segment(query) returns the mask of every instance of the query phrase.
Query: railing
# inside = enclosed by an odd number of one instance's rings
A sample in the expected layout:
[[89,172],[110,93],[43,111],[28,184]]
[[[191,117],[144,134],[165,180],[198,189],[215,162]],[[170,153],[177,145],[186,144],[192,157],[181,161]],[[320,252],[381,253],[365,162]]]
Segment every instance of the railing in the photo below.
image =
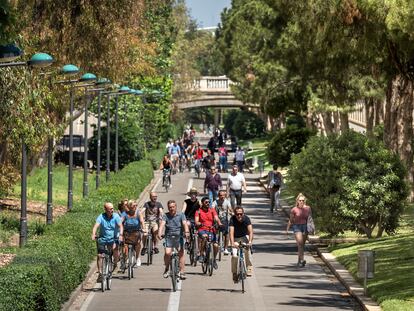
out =
[[218,91],[229,92],[230,90],[230,86],[233,82],[226,77],[224,76],[220,76],[218,77],[203,77],[194,81],[193,88],[198,91],[204,92],[213,91]]

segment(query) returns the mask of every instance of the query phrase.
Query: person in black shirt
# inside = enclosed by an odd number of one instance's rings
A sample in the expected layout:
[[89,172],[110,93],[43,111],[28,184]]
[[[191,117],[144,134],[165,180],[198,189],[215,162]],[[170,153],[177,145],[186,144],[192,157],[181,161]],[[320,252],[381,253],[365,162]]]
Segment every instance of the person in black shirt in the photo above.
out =
[[201,207],[200,203],[197,197],[198,193],[198,192],[197,188],[192,187],[190,190],[187,194],[189,197],[184,201],[182,211],[185,215],[187,220],[188,225],[194,227],[195,216],[195,212]]
[[249,247],[245,252],[245,256],[247,271],[247,276],[252,276],[252,265],[250,257],[250,248],[252,244],[253,240],[253,228],[249,217],[244,214],[244,209],[238,205],[234,210],[234,215],[230,219],[229,226],[229,230],[230,242],[232,246],[232,252],[231,267],[233,276],[233,280],[236,284],[238,280],[237,271],[238,258],[237,253],[239,243],[245,243],[249,245]]

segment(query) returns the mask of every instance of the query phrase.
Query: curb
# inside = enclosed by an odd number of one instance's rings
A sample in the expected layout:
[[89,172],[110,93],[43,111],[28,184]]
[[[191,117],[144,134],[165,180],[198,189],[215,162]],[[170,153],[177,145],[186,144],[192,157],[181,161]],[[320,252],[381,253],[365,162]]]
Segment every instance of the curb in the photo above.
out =
[[[318,255],[323,261],[335,276],[345,287],[349,293],[355,298],[362,308],[366,311],[382,311],[381,307],[371,298],[364,295],[364,290],[362,286],[357,282],[344,266],[337,261],[335,256],[328,252],[324,252],[320,250],[316,244],[311,243],[315,249]],[[268,194],[269,192],[265,183],[262,178],[258,178],[259,182]],[[282,207],[282,211],[289,217],[288,209]],[[316,239],[312,242],[317,242],[318,239]]]
[[[90,266],[89,270],[86,275],[82,282],[72,293],[69,298],[61,307],[61,311],[69,311],[73,305],[76,300],[83,291],[84,290],[84,286],[97,270],[96,260],[94,259]],[[154,171],[154,176],[150,183],[146,186],[140,194],[137,200],[138,204],[142,205],[145,200],[149,197],[149,193],[158,182],[161,176],[158,171]]]

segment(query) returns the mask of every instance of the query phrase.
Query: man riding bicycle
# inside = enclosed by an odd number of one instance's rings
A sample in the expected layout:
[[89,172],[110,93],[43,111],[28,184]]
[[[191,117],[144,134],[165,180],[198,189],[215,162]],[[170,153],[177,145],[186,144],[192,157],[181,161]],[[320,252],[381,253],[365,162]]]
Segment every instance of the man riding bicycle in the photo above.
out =
[[216,211],[223,226],[219,229],[223,233],[224,241],[223,248],[224,248],[223,252],[224,256],[229,254],[228,248],[227,250],[229,240],[228,237],[228,231],[229,233],[228,224],[229,215],[231,217],[233,214],[233,209],[232,209],[230,201],[226,198],[226,191],[224,190],[220,190],[218,194],[218,199],[214,201],[212,206]]
[[168,200],[167,205],[169,212],[163,215],[160,225],[158,234],[158,238],[161,239],[165,228],[165,252],[164,259],[165,269],[163,274],[164,278],[169,278],[169,266],[171,259],[172,251],[174,247],[179,250],[178,252],[180,264],[180,277],[183,281],[186,278],[185,273],[185,261],[184,250],[183,227],[186,240],[189,236],[189,230],[187,224],[185,215],[183,213],[177,212],[177,208],[175,200]]
[[195,223],[198,228],[198,234],[200,238],[198,248],[200,251],[199,262],[203,262],[205,254],[206,243],[207,237],[213,242],[214,258],[213,266],[215,270],[219,267],[216,262],[216,258],[218,251],[218,245],[216,239],[216,231],[214,227],[214,223],[217,223],[220,227],[222,224],[215,210],[215,209],[210,208],[208,196],[201,199],[201,207],[195,214]]
[[192,187],[190,190],[187,194],[189,197],[184,201],[182,211],[186,217],[188,226],[193,229],[194,229],[195,225],[195,214],[197,210],[202,206],[197,198],[198,192],[197,188]]
[[140,255],[144,255],[148,248],[145,248],[147,236],[148,234],[152,234],[153,250],[155,254],[159,253],[159,249],[157,247],[157,237],[158,233],[159,223],[162,218],[163,214],[163,207],[161,203],[157,201],[157,193],[151,191],[150,196],[150,201],[146,202],[143,207],[141,214],[143,215],[145,231],[143,241],[143,248]]
[[169,152],[170,157],[173,165],[173,174],[176,172],[177,168],[177,163],[181,154],[181,151],[180,146],[179,146],[177,141],[174,141],[174,144],[170,147]]
[[96,235],[99,227],[98,248],[97,250],[98,254],[97,259],[97,263],[99,274],[98,281],[102,276],[101,270],[102,268],[103,254],[105,254],[105,245],[112,247],[114,260],[114,265],[113,269],[115,269],[119,260],[119,241],[123,241],[123,228],[122,221],[120,217],[117,213],[114,213],[113,203],[106,202],[104,205],[104,212],[97,217],[96,222],[93,228],[92,233],[92,240],[96,240],[97,236]]
[[237,268],[238,258],[237,254],[239,243],[244,243],[248,245],[248,248],[245,253],[245,259],[247,270],[246,275],[251,277],[252,273],[252,265],[250,257],[250,248],[252,244],[253,240],[253,230],[251,222],[249,217],[244,214],[244,209],[238,205],[234,210],[234,215],[230,218],[229,227],[229,233],[230,241],[232,248],[231,268],[233,276],[233,280],[236,284],[238,281]]

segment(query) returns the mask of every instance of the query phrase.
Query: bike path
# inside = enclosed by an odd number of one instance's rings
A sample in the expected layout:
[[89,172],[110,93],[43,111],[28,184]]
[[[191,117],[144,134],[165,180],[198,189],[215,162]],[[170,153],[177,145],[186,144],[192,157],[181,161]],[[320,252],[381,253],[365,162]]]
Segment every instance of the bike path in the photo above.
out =
[[[353,299],[344,294],[345,290],[335,279],[325,273],[324,268],[310,253],[306,254],[307,265],[303,268],[296,267],[297,255],[293,234],[288,237],[283,233],[286,227],[286,217],[282,214],[270,214],[268,210],[269,199],[256,180],[258,175],[246,174],[248,185],[248,193],[243,196],[243,204],[246,213],[252,220],[255,235],[253,261],[254,270],[253,276],[246,279],[246,292],[241,294],[241,284],[233,284],[230,266],[230,257],[225,255],[219,264],[219,269],[214,271],[212,277],[202,274],[200,264],[195,267],[186,266],[187,279],[180,284],[182,290],[171,293],[171,280],[162,278],[163,268],[163,257],[161,244],[159,245],[161,252],[154,256],[153,265],[147,267],[143,258],[143,265],[135,270],[136,276],[133,280],[128,280],[123,274],[115,274],[111,291],[101,292],[97,283],[85,302],[78,310],[216,310],[359,310]],[[187,190],[191,185],[203,190],[204,172],[198,180],[193,174],[186,172],[171,176],[173,185],[167,194],[159,183],[156,188],[158,199],[166,207],[166,202],[170,199],[176,200],[180,209]],[[222,174],[224,182],[227,174]],[[186,255],[186,263],[190,262]]]

